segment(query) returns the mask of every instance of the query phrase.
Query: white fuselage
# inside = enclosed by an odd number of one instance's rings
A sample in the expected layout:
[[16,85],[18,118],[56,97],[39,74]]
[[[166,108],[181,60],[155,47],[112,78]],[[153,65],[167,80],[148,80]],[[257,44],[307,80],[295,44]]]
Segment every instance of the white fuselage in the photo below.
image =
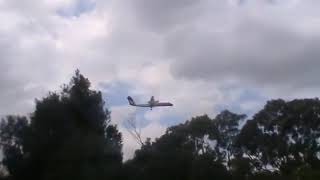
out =
[[168,102],[160,102],[155,100],[153,96],[151,97],[150,101],[149,101],[145,104],[136,104],[133,99],[129,96],[128,95],[128,100],[130,105],[140,107],[150,107],[152,109],[153,107],[164,106],[173,106],[173,104]]
[[156,101],[152,100],[154,101],[150,101],[147,103],[151,106],[154,106],[158,104],[159,102],[160,101]]

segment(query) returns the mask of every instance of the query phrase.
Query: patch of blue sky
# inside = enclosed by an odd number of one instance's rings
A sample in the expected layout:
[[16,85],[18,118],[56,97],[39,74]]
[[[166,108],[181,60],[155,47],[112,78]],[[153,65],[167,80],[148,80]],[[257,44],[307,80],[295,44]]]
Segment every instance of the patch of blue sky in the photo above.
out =
[[120,82],[119,80],[119,82],[104,84],[100,84],[99,86],[101,87],[98,89],[102,89],[103,96],[106,102],[106,105],[109,106],[119,106],[123,105],[128,104],[127,97],[129,94],[130,89],[132,88],[131,85],[124,82]]
[[252,89],[244,89],[234,101],[230,102],[227,103],[229,104],[220,104],[215,107],[215,109],[219,112],[227,109],[235,113],[241,114],[245,114],[249,117],[250,117],[259,111],[266,102],[268,98],[262,95],[257,91]]
[[[132,85],[129,84],[125,82],[117,81],[116,82],[103,84],[99,84],[99,89],[101,89],[104,100],[106,103],[106,107],[111,108],[109,107],[122,106],[129,106],[127,99],[127,98],[130,94],[131,89],[133,89]],[[139,128],[143,128],[149,125],[150,121],[146,120],[144,116],[146,112],[151,110],[148,108],[143,108],[129,107],[132,108],[136,108],[136,109],[130,118],[134,118]],[[139,101],[146,97],[139,96],[135,96],[134,98]],[[119,125],[125,127],[126,120],[123,120],[122,124]],[[130,113],[128,112],[122,112],[125,113]]]
[[164,126],[168,127],[180,124],[180,123],[184,123],[184,122],[189,119],[186,119],[178,115],[170,114],[172,115],[167,115],[160,118],[159,123]]
[[239,100],[242,101],[252,100],[261,101],[265,101],[268,99],[264,96],[263,96],[257,91],[250,89],[245,89],[240,95]]
[[135,117],[134,116],[137,127],[142,129],[143,128],[147,127],[151,122],[150,121],[145,119],[145,115],[144,117],[146,111],[148,110],[144,108],[137,108],[137,110],[135,114],[134,113]]
[[81,15],[82,14],[87,13],[91,11],[95,8],[96,4],[93,0],[76,0],[72,5],[65,7],[62,8],[57,10],[57,12],[60,16],[67,17],[77,17]]
[[[129,119],[123,119],[122,118],[121,123],[118,124],[120,128],[121,127],[130,129],[134,128],[129,124],[130,121],[130,123],[134,122],[137,129],[142,129],[146,127],[150,124],[152,123],[152,121],[145,119],[145,114],[146,110],[141,109],[137,109],[134,113],[130,113],[130,116],[126,117]],[[112,111],[111,113],[111,119],[112,117]],[[129,113],[127,112],[122,112],[125,113]]]
[[[226,104],[220,104],[215,106],[215,111],[219,112],[226,109],[239,114],[246,114],[250,117],[259,110],[263,106],[254,106],[248,108],[244,108],[243,105],[253,102],[252,104],[254,105],[255,103],[263,105],[266,101],[266,97],[262,96],[259,92],[251,89],[244,89],[246,90],[241,90],[241,92],[237,98],[231,102],[227,102]],[[106,102],[107,107],[128,105],[127,96],[129,96],[131,89],[133,89],[132,85],[126,82],[117,81],[117,82],[105,84],[100,84],[98,89],[102,89],[103,96]],[[178,115],[169,113],[169,115],[165,115],[160,118],[159,121],[160,124],[166,126],[172,126],[186,121],[186,117],[182,117]],[[148,108],[137,108],[137,109],[134,115],[136,120],[138,121],[139,127],[143,128],[150,124],[150,120],[146,120],[144,116],[146,112],[151,110]],[[138,102],[148,101],[150,97],[145,97],[141,95],[132,97]],[[228,93],[232,93],[232,90],[228,88],[224,92]],[[192,117],[187,117],[188,118]]]
[[[155,119],[146,119],[145,115],[146,115],[147,112],[151,111],[149,108],[145,108],[133,107],[131,108],[136,108],[136,110],[132,118],[136,121],[137,125],[139,128],[143,128],[154,122]],[[167,127],[172,126],[185,122],[187,119],[175,114],[163,115],[162,113],[161,117],[156,119],[157,123],[158,123],[163,126]],[[156,109],[152,110],[152,111],[156,111],[154,110]],[[124,123],[121,125],[125,125]]]

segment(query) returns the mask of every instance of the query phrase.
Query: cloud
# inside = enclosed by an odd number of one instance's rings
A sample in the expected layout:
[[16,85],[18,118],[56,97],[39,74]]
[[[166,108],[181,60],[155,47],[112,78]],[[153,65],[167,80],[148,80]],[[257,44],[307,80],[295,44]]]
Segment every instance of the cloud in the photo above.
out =
[[282,27],[275,27],[271,24],[266,24],[265,22],[250,21],[244,22],[233,29],[229,32],[217,33],[209,33],[202,29],[198,29],[191,31],[186,30],[181,32],[177,32],[169,41],[171,47],[168,53],[176,59],[172,68],[172,72],[176,77],[180,77],[194,79],[201,79],[213,81],[221,81],[231,79],[240,83],[245,82],[255,83],[259,86],[270,85],[288,86],[298,88],[309,86],[318,86],[319,82],[317,76],[318,72],[316,67],[319,67],[320,63],[318,59],[320,55],[317,49],[320,42],[320,36],[308,36],[294,32],[290,28]]
[[[142,127],[147,131],[146,135],[154,137],[160,135],[167,125],[179,123],[193,116],[206,113],[213,116],[223,108],[228,108],[240,112],[251,113],[260,107],[269,98],[289,98],[317,96],[319,91],[318,68],[320,64],[318,48],[320,40],[319,0],[304,1],[294,0],[266,0],[262,1],[244,0],[201,0],[197,1],[187,0],[139,0],[135,1],[113,0],[31,0],[26,3],[15,0],[0,1],[0,19],[2,23],[0,30],[0,92],[0,115],[32,112],[33,106],[33,99],[43,97],[49,90],[59,89],[59,85],[67,82],[76,68],[89,78],[94,88],[102,91],[108,104],[112,111],[112,119],[123,129],[122,122],[135,112],[135,109],[127,107],[126,96],[130,95],[140,102],[145,102],[153,95],[161,101],[171,101],[175,106],[171,108],[156,109],[152,111],[139,109],[136,114],[142,122]],[[126,135],[125,142],[136,148]],[[133,153],[126,148],[126,153]]]
[[149,29],[156,32],[169,30],[178,26],[181,24],[187,23],[188,21],[192,21],[191,19],[197,18],[201,13],[199,13],[201,9],[201,4],[205,1],[201,0],[197,1],[189,0],[173,0],[175,1],[165,0],[160,1],[154,0],[139,0],[133,3],[133,11],[136,15],[140,23],[144,25]]
[[49,59],[59,58],[60,54],[54,45],[54,40],[48,33],[44,32],[38,23],[18,15],[14,13],[3,11],[0,16],[4,25],[0,30],[0,56],[1,60],[0,62],[1,94],[0,92],[1,103],[0,114],[3,115],[7,113],[26,113],[26,111],[30,109],[33,100],[36,95],[43,94],[45,89],[46,90],[52,86],[49,86],[55,78],[59,78],[59,76],[54,77],[58,71],[59,64]]
[[[273,87],[292,89],[295,91],[299,91],[306,87],[318,86],[319,82],[317,77],[319,64],[318,60],[319,56],[317,49],[319,45],[319,35],[316,31],[319,27],[314,22],[312,16],[316,15],[314,10],[311,6],[307,12],[307,5],[303,3],[292,5],[295,2],[287,1],[286,5],[290,4],[293,6],[286,6],[282,3],[279,5],[269,6],[247,2],[248,6],[233,7],[229,5],[221,3],[208,3],[207,5],[216,5],[227,11],[201,12],[201,18],[195,20],[186,18],[188,23],[180,24],[174,30],[163,34],[166,41],[166,50],[167,58],[172,60],[171,71],[174,77],[189,80],[203,80],[216,83],[231,82],[235,84],[252,87]],[[290,15],[297,10],[298,18]],[[297,22],[302,23],[297,26]]]
[[[234,79],[240,82],[253,82],[259,85],[287,85],[300,87],[316,85],[319,84],[317,67],[320,67],[320,61],[318,61],[319,53],[316,48],[320,45],[319,37],[305,37],[296,33],[291,32],[272,27],[264,27],[262,25],[247,23],[242,25],[230,33],[214,34],[203,32],[201,29],[200,32],[195,31],[179,32],[180,40],[176,35],[172,42],[178,43],[170,48],[170,52],[176,59],[172,68],[172,72],[175,76],[193,79],[201,79],[218,81],[228,79]],[[183,51],[186,53],[175,54]]]

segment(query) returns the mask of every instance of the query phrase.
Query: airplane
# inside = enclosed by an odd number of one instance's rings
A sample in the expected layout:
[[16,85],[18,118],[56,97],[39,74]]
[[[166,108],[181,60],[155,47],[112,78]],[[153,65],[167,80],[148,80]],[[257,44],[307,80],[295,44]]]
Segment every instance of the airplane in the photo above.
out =
[[149,100],[147,104],[136,104],[133,99],[132,97],[128,96],[128,98],[127,98],[129,102],[129,103],[131,106],[142,107],[150,107],[151,111],[153,107],[166,106],[173,106],[173,104],[168,102],[160,102],[155,100],[153,95],[150,100],[150,102]]

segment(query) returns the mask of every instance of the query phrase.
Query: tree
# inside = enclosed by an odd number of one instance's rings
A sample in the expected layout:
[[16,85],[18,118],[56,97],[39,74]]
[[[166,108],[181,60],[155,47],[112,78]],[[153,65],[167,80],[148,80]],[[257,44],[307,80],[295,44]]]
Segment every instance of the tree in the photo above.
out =
[[30,129],[28,121],[26,117],[16,116],[8,116],[1,120],[0,127],[0,141],[1,149],[4,155],[2,163],[10,173],[16,178],[22,178],[25,170],[26,164],[24,163],[28,157],[27,156],[29,151]]
[[235,138],[237,137],[240,132],[240,130],[239,126],[240,122],[245,120],[247,116],[244,114],[236,114],[231,112],[227,110],[226,110],[224,111],[223,111],[215,117],[214,122],[215,125],[217,129],[217,138],[216,136],[217,142],[216,151],[219,152],[220,157],[223,161],[227,163],[227,164],[230,169],[230,163],[232,159],[232,157],[236,156],[238,152],[235,146],[234,145]]
[[253,166],[256,167],[256,171],[278,171],[284,175],[291,175],[301,171],[304,169],[312,169],[320,167],[319,155],[320,149],[319,141],[320,135],[320,101],[317,99],[305,99],[289,101],[287,102],[281,99],[269,101],[261,111],[254,115],[253,119],[247,122],[243,129],[242,129],[237,141],[237,145],[243,150],[243,155],[250,158]]
[[[40,100],[36,100],[36,107],[30,118],[30,123],[24,123],[29,134],[26,136],[22,136],[21,140],[16,138],[20,133],[19,128],[22,120],[12,123],[7,123],[3,125],[1,137],[2,142],[13,141],[17,141],[20,143],[11,143],[5,147],[11,151],[5,151],[5,160],[11,158],[18,161],[9,160],[14,165],[10,165],[6,160],[4,163],[12,176],[16,179],[24,179],[28,178],[33,179],[96,179],[117,178],[122,162],[122,155],[121,151],[122,145],[121,135],[115,125],[110,124],[110,112],[104,108],[104,103],[101,93],[90,89],[90,82],[77,70],[71,81],[68,85],[64,85],[61,93],[50,92],[48,96]],[[23,163],[23,173],[14,169],[18,170]]]
[[150,140],[143,144],[140,150],[136,151],[134,159],[126,162],[126,166],[130,169],[133,177],[141,177],[139,179],[210,179],[214,178],[221,179],[228,179],[230,176],[224,163],[231,159],[233,140],[238,133],[238,123],[247,116],[232,113],[228,111],[224,111],[211,120],[207,115],[194,117],[191,120],[179,125],[168,128],[165,134],[152,143]]

